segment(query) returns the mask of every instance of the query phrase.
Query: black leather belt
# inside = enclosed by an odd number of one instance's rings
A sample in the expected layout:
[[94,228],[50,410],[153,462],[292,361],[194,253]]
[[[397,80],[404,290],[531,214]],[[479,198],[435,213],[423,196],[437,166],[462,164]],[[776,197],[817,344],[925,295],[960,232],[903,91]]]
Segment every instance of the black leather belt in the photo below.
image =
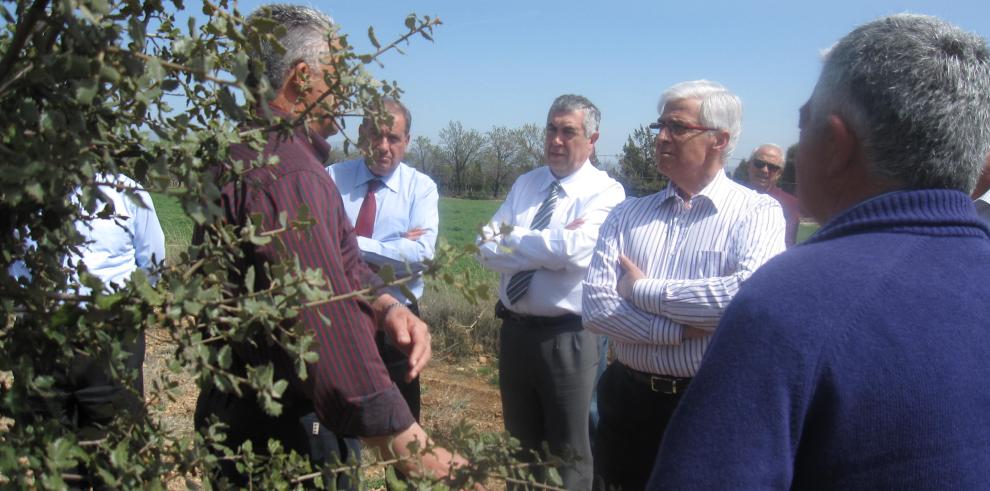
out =
[[657,375],[635,370],[623,364],[616,362],[616,364],[624,370],[629,378],[638,383],[646,385],[651,391],[671,395],[679,395],[683,393],[691,382],[691,378],[683,377],[677,377],[662,375]]
[[520,314],[512,311],[503,305],[501,301],[498,301],[495,306],[495,316],[503,320],[512,321],[516,323],[528,325],[536,327],[551,327],[574,322],[581,323],[581,316],[574,314],[568,314],[550,317]]

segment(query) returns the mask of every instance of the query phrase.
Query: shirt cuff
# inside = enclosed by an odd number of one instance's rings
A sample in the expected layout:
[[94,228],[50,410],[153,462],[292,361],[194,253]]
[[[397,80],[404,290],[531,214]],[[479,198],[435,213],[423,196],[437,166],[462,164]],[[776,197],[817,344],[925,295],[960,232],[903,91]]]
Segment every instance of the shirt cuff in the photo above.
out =
[[502,235],[501,243],[503,246],[514,250],[519,247],[521,241],[528,229],[524,229],[514,225],[512,232],[503,236]]
[[632,303],[639,309],[659,315],[663,313],[663,296],[666,284],[665,280],[645,278],[637,281],[633,284],[632,299]]
[[675,346],[680,345],[683,337],[683,327],[678,323],[674,322],[667,318],[662,316],[655,316],[653,319],[651,332],[653,333],[653,339],[656,345]]
[[360,250],[365,252],[380,253],[381,249],[381,245],[379,241],[361,236],[357,237],[358,246]]
[[377,437],[394,435],[409,428],[415,421],[408,406],[397,387],[393,384],[390,388],[362,397],[349,399],[347,405],[349,409],[342,414],[336,414],[332,411],[319,411],[320,419],[337,433],[362,437]]

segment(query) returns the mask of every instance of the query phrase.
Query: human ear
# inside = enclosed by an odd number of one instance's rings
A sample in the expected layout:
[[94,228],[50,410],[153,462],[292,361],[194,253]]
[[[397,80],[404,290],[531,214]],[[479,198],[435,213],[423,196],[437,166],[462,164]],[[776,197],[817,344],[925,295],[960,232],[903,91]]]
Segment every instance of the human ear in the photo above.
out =
[[720,131],[715,132],[715,142],[712,148],[721,151],[723,151],[729,142],[729,133],[726,131]]
[[827,135],[831,144],[831,156],[828,160],[826,172],[832,175],[847,172],[859,159],[857,158],[860,146],[858,137],[853,130],[840,115],[829,114],[826,121],[826,127]]
[[291,94],[297,98],[306,93],[310,84],[310,75],[308,66],[304,61],[299,61],[293,65],[288,74],[285,83]]

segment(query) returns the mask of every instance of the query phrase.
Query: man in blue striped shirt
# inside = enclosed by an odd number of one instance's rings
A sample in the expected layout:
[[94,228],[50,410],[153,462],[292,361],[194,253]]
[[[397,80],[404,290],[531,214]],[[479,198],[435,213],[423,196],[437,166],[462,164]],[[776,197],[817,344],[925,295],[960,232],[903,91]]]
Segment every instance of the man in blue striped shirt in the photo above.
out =
[[583,287],[583,323],[588,330],[610,337],[618,360],[607,368],[598,386],[599,424],[594,443],[596,484],[603,488],[644,489],[665,427],[689,381],[698,368],[715,326],[742,282],[770,258],[784,250],[785,221],[778,201],[733,182],[724,174],[723,165],[739,138],[742,106],[739,98],[717,83],[701,80],[676,84],[663,93],[658,108],[661,117],[649,127],[656,131],[655,154],[657,169],[671,180],[669,186],[654,195],[628,200],[616,207],[602,226]]
[[809,240],[770,261],[751,277],[728,307],[701,367],[665,433],[648,488],[652,490],[984,490],[990,481],[990,377],[990,309],[985,286],[990,273],[990,230],[977,216],[969,195],[990,149],[990,47],[984,38],[932,17],[900,13],[858,27],[827,51],[819,80],[799,114],[800,137],[796,156],[798,197],[803,209],[823,225]]

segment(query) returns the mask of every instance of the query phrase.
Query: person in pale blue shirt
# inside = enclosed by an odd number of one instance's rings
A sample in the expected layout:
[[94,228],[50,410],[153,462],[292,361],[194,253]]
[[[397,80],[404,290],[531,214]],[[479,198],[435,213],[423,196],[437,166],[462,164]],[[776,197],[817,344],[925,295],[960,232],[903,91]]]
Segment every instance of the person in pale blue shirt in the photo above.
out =
[[[112,291],[122,287],[129,281],[133,272],[141,268],[153,285],[157,282],[159,267],[163,265],[166,253],[164,235],[150,195],[135,181],[124,175],[109,176],[99,175],[96,180],[104,199],[99,200],[95,209],[99,212],[108,204],[113,204],[113,214],[106,218],[87,217],[76,222],[75,227],[85,239],[77,254],[70,254],[65,261],[67,266],[74,271],[74,280],[78,281],[78,269],[84,265],[87,271],[104,282],[104,291]],[[113,413],[127,408],[134,414],[143,414],[143,364],[145,352],[145,335],[143,331],[132,341],[126,339],[124,349],[131,353],[126,365],[128,370],[137,371],[131,387],[125,387],[110,378],[103,363],[88,360],[76,367],[79,385],[70,401],[75,400],[76,409],[67,409],[68,416],[74,410],[80,422],[106,424],[113,415],[102,402],[112,401]],[[79,285],[78,292],[84,295],[90,293],[89,288]],[[126,190],[133,190],[129,197]]]
[[[156,266],[160,265],[165,259],[164,235],[149,194],[130,178],[123,175],[111,176],[100,174],[95,178],[103,198],[97,201],[95,209],[97,214],[108,204],[112,204],[114,213],[106,218],[91,216],[84,212],[82,218],[74,226],[84,239],[77,253],[69,253],[62,262],[71,273],[70,283],[79,284],[78,268],[83,264],[89,273],[96,276],[104,283],[106,292],[122,287],[136,269],[144,270],[153,285],[157,278]],[[9,268],[10,275],[31,280],[31,271],[22,261],[18,261]],[[90,292],[88,287],[79,285],[77,293],[87,296]],[[127,196],[124,190],[134,190],[133,197],[140,200],[140,204]],[[69,199],[78,205],[79,193],[78,189]],[[34,243],[29,237],[25,239],[25,248],[34,248]]]
[[[142,269],[154,285],[165,258],[164,235],[150,196],[137,182],[123,175],[112,176],[100,174],[94,178],[102,197],[98,198],[92,214],[84,210],[75,227],[83,239],[76,252],[69,253],[62,261],[69,273],[69,289],[81,295],[91,295],[91,289],[80,283],[79,272],[82,268],[103,281],[105,293],[124,287],[135,270]],[[101,437],[103,428],[119,413],[137,417],[144,412],[142,367],[145,352],[144,332],[140,332],[132,339],[122,340],[122,348],[131,354],[124,366],[137,375],[128,386],[117,377],[111,376],[107,360],[80,356],[69,372],[52,374],[55,380],[49,400],[43,401],[37,412],[37,418],[55,418],[76,431],[79,439],[92,439]],[[9,273],[25,282],[32,281],[31,270],[21,261],[11,266]],[[108,217],[97,217],[109,204],[113,212]],[[78,189],[69,199],[79,206],[80,193]],[[25,237],[25,246],[29,251],[35,244]]]
[[[80,255],[70,255],[66,260],[68,267],[78,266],[80,262],[85,265],[88,272],[100,278],[108,290],[122,287],[136,269],[142,269],[147,274],[153,285],[157,279],[157,267],[164,262],[166,253],[163,232],[150,195],[128,176],[98,176],[100,190],[105,197],[96,208],[101,211],[107,202],[113,205],[114,215],[106,219],[98,218],[80,220],[76,224],[76,229],[86,239],[80,249]],[[123,190],[134,190],[133,199]],[[88,289],[82,286],[79,293],[86,294]]]
[[[397,279],[413,277],[404,284],[415,298],[408,298],[398,286],[388,287],[387,291],[419,316],[418,301],[424,291],[424,283],[420,275],[425,261],[434,258],[439,222],[438,209],[439,197],[437,186],[431,178],[402,162],[410,140],[411,112],[398,100],[385,98],[382,103],[392,123],[377,124],[370,116],[365,118],[359,130],[359,146],[365,151],[366,158],[341,162],[328,166],[327,170],[339,190],[346,214],[354,226],[363,260],[376,269],[391,265]],[[417,421],[420,417],[421,395],[419,378],[405,380],[409,362],[406,355],[386,342],[383,336],[377,336],[379,351],[392,379],[396,384]],[[335,446],[343,452],[355,452],[358,441],[349,437],[336,442],[326,442],[332,452]]]

